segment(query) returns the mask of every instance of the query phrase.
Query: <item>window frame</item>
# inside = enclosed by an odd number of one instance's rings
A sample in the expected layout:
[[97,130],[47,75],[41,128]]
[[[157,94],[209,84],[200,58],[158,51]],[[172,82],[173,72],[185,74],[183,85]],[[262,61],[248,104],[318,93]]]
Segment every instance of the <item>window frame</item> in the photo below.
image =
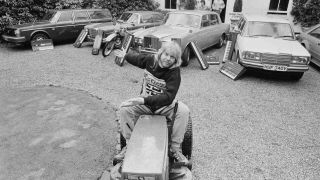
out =
[[[90,17],[88,11],[84,10],[82,11],[74,11],[73,16],[74,14],[74,20],[75,22],[88,21],[90,20]],[[87,18],[88,19],[83,19],[79,20],[75,19],[77,18],[76,14],[78,13],[85,13],[85,14]]]
[[267,14],[275,14],[282,15],[280,14],[285,15],[289,14],[288,13],[289,3],[290,3],[289,1],[291,0],[288,0],[288,2],[286,6],[286,10],[284,11],[279,10],[279,8],[281,1],[286,1],[284,0],[280,0],[278,1],[277,10],[270,10],[270,8],[272,1],[276,1],[274,0],[270,0],[269,6]]

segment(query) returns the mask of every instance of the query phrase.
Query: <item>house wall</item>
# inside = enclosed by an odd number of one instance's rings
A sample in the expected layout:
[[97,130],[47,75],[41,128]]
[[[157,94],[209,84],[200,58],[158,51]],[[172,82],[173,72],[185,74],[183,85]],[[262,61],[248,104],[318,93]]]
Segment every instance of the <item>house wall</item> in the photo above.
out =
[[[293,0],[289,0],[287,12],[283,12],[286,14],[269,14],[275,11],[269,11],[269,8],[270,0],[242,0],[242,13],[249,14],[263,15],[270,16],[278,18],[282,18],[287,19],[291,22],[293,26],[295,31],[300,32],[301,32],[301,27],[298,25],[294,25],[293,22],[293,17],[290,13],[292,9],[292,6]],[[226,9],[225,23],[229,23],[231,22],[230,20],[231,16],[230,13],[232,13],[235,0],[227,0]]]

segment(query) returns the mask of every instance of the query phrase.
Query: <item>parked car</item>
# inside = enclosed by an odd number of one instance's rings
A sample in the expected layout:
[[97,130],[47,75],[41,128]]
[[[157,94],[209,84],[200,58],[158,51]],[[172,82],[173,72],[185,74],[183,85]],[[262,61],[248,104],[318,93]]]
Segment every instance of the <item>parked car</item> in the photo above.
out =
[[46,15],[42,20],[38,22],[28,23],[17,25],[10,26],[6,28],[5,33],[1,36],[5,41],[14,43],[19,44],[45,39],[52,39],[54,42],[63,41],[75,40],[85,25],[90,23],[105,22],[112,22],[112,16],[109,10],[105,9],[70,9],[68,10],[63,10],[49,11]]
[[173,40],[179,43],[182,49],[183,54],[182,57],[182,66],[188,66],[190,59],[190,54],[191,42],[196,42],[201,50],[205,49],[215,44],[218,47],[222,47],[227,36],[229,29],[229,25],[222,23],[220,18],[218,14],[212,11],[190,10],[182,10],[180,11],[173,11],[168,13],[166,19],[165,24],[157,27],[147,29],[139,30],[134,33],[135,40],[134,41],[134,48],[143,53],[154,53],[161,47],[161,43],[164,42]]
[[303,76],[304,72],[309,69],[308,65],[310,61],[310,55],[306,49],[297,41],[292,27],[288,20],[275,18],[264,16],[244,15],[240,20],[236,28],[239,33],[237,36],[235,47],[235,55],[237,62],[246,67],[257,68],[269,71],[279,71],[290,72],[290,76],[294,79],[299,79]]
[[301,44],[308,50],[312,57],[311,60],[313,63],[320,67],[320,24],[319,24],[315,26],[306,31],[301,33],[299,37],[300,37]]
[[98,23],[86,25],[84,28],[88,30],[87,40],[92,41],[94,41],[95,37],[97,34],[98,30],[102,30],[103,32],[103,38],[107,37],[108,35],[112,33],[116,30],[122,28],[126,28],[129,32],[141,28],[147,28],[161,25],[164,21],[164,16],[162,13],[153,11],[128,11],[126,12],[125,12],[117,19],[115,23]]

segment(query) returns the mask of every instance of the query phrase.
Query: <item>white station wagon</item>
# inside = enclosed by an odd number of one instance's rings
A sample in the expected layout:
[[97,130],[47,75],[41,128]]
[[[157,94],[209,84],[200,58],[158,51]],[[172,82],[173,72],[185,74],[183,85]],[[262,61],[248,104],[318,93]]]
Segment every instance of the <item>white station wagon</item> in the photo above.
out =
[[303,75],[305,71],[309,69],[308,65],[310,61],[310,53],[297,41],[292,27],[288,20],[282,19],[276,19],[271,17],[261,16],[254,16],[244,15],[240,20],[236,28],[239,32],[236,43],[235,48],[237,62],[246,67],[257,68],[272,71],[281,71],[290,72],[293,79],[299,80]]

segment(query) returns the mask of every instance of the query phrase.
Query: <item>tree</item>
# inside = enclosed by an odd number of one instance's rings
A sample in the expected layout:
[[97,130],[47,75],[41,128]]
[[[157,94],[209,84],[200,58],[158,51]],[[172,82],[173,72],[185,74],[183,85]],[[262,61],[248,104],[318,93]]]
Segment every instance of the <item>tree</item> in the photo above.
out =
[[304,27],[309,27],[314,25],[320,23],[320,1],[318,0],[293,0],[293,7],[291,13],[291,14],[294,18],[294,23],[299,23]]

